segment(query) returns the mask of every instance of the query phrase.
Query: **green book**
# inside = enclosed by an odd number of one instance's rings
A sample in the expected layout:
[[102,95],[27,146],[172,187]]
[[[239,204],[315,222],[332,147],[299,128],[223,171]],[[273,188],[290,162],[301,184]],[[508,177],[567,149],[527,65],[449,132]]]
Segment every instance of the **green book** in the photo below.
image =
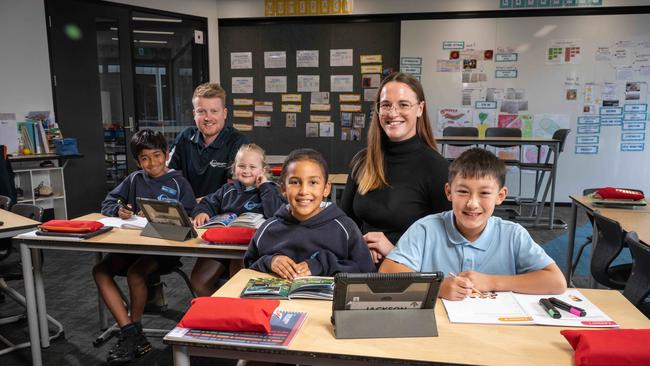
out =
[[272,278],[254,278],[250,279],[239,297],[246,298],[289,299],[312,299],[333,300],[334,281],[333,277],[306,276],[308,277],[302,277],[292,281],[274,277]]

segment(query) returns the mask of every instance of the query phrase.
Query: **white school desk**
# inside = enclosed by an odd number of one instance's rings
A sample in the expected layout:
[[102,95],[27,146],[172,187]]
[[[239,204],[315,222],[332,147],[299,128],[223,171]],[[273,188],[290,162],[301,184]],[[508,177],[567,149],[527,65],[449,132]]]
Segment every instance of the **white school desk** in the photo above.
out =
[[[549,179],[551,180],[550,193],[550,202],[549,229],[560,228],[558,225],[554,226],[555,192],[557,172],[560,144],[560,140],[550,138],[526,137],[472,137],[450,136],[436,137],[436,142],[441,145],[450,144],[482,145],[503,146],[535,146],[539,147],[548,145],[549,153],[553,152],[552,167],[551,173]],[[542,210],[538,208],[538,213],[534,221],[534,226],[538,227],[540,224]],[[565,228],[567,225],[561,225],[561,228]]]
[[0,227],[0,238],[10,238],[12,237],[30,230],[40,224],[40,222],[21,216],[6,210],[0,209],[0,221],[4,222]]
[[572,280],[571,275],[573,264],[573,255],[575,240],[577,213],[578,208],[582,209],[588,212],[596,211],[605,217],[618,222],[623,230],[626,232],[634,231],[638,234],[639,240],[646,244],[650,245],[650,207],[624,208],[609,208],[591,205],[589,197],[580,195],[570,195],[572,201],[569,225],[567,252],[567,272],[565,276],[570,285]]
[[[39,249],[50,249],[92,252],[113,252],[137,254],[180,256],[205,257],[236,259],[242,259],[247,248],[243,245],[210,245],[203,241],[199,236],[206,230],[198,230],[199,237],[183,242],[140,236],[140,230],[131,230],[115,228],[111,231],[86,240],[77,240],[68,238],[46,237],[35,237],[27,233],[13,238],[20,246],[26,297],[30,339],[32,346],[32,365],[42,365],[41,347],[48,347],[49,343],[46,316],[46,309],[42,270],[42,262]],[[99,214],[91,214],[78,218],[82,220],[96,220],[104,217]]]
[[[262,348],[243,346],[202,344],[175,341],[164,338],[165,343],[173,346],[175,366],[190,366],[190,355],[316,365],[383,365],[412,363],[420,365],[478,364],[483,365],[573,365],[573,351],[569,344],[559,332],[564,327],[507,325],[457,324],[450,323],[441,301],[437,301],[435,311],[439,337],[364,339],[335,339],[330,321],[332,302],[319,300],[291,300],[281,302],[281,309],[293,311],[307,311],[307,318],[288,349]],[[650,328],[650,321],[617,291],[605,290],[581,289],[580,291],[623,328]],[[238,297],[249,278],[269,276],[252,270],[242,270],[216,292],[214,296]]]

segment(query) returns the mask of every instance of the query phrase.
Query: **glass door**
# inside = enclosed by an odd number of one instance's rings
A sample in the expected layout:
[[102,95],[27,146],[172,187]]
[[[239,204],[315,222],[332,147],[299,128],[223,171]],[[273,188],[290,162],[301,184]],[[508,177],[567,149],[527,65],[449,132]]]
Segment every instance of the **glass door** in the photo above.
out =
[[133,57],[135,69],[135,96],[138,127],[148,128],[162,132],[170,143],[174,141],[177,134],[186,127],[194,125],[191,100],[194,87],[207,79],[207,71],[206,53],[202,22],[195,20],[143,12],[134,12],[132,16]]

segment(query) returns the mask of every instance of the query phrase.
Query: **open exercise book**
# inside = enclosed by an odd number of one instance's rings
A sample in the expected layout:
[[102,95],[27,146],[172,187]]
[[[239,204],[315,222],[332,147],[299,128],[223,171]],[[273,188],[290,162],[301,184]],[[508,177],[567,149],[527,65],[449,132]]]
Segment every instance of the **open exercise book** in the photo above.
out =
[[164,339],[185,342],[247,346],[266,347],[287,348],[304,322],[308,313],[276,310],[270,320],[271,330],[268,334],[261,332],[240,332],[218,331],[190,329],[177,327],[168,333]]
[[254,278],[250,279],[241,293],[240,297],[245,298],[293,299],[310,299],[333,300],[334,282],[333,277],[306,276],[292,281],[279,278]]
[[196,228],[224,227],[243,227],[256,229],[260,227],[265,220],[262,214],[246,212],[238,216],[233,213],[225,213],[216,215],[212,217],[202,225]]
[[[523,325],[529,324],[574,327],[615,328],[620,326],[605,314],[577,290],[571,289],[560,295],[534,295],[518,294],[510,292],[484,292],[484,297],[477,294],[460,301],[454,301],[442,300],[451,323],[458,323],[502,324]],[[560,310],[561,318],[555,319],[548,315],[539,303],[539,299],[552,296],[572,305],[585,310],[586,316],[580,317],[565,311]]]

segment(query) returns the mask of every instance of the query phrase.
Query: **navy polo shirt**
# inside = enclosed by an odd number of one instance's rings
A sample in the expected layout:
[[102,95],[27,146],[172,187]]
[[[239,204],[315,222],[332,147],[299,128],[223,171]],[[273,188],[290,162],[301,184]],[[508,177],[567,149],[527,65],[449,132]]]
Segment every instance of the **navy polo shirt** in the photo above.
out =
[[231,172],[230,168],[241,144],[248,143],[248,138],[229,126],[225,126],[216,139],[209,146],[204,146],[203,138],[197,127],[188,127],[178,135],[170,153],[169,168],[182,171],[183,176],[190,182],[196,197],[201,197],[214,192],[227,182]]

